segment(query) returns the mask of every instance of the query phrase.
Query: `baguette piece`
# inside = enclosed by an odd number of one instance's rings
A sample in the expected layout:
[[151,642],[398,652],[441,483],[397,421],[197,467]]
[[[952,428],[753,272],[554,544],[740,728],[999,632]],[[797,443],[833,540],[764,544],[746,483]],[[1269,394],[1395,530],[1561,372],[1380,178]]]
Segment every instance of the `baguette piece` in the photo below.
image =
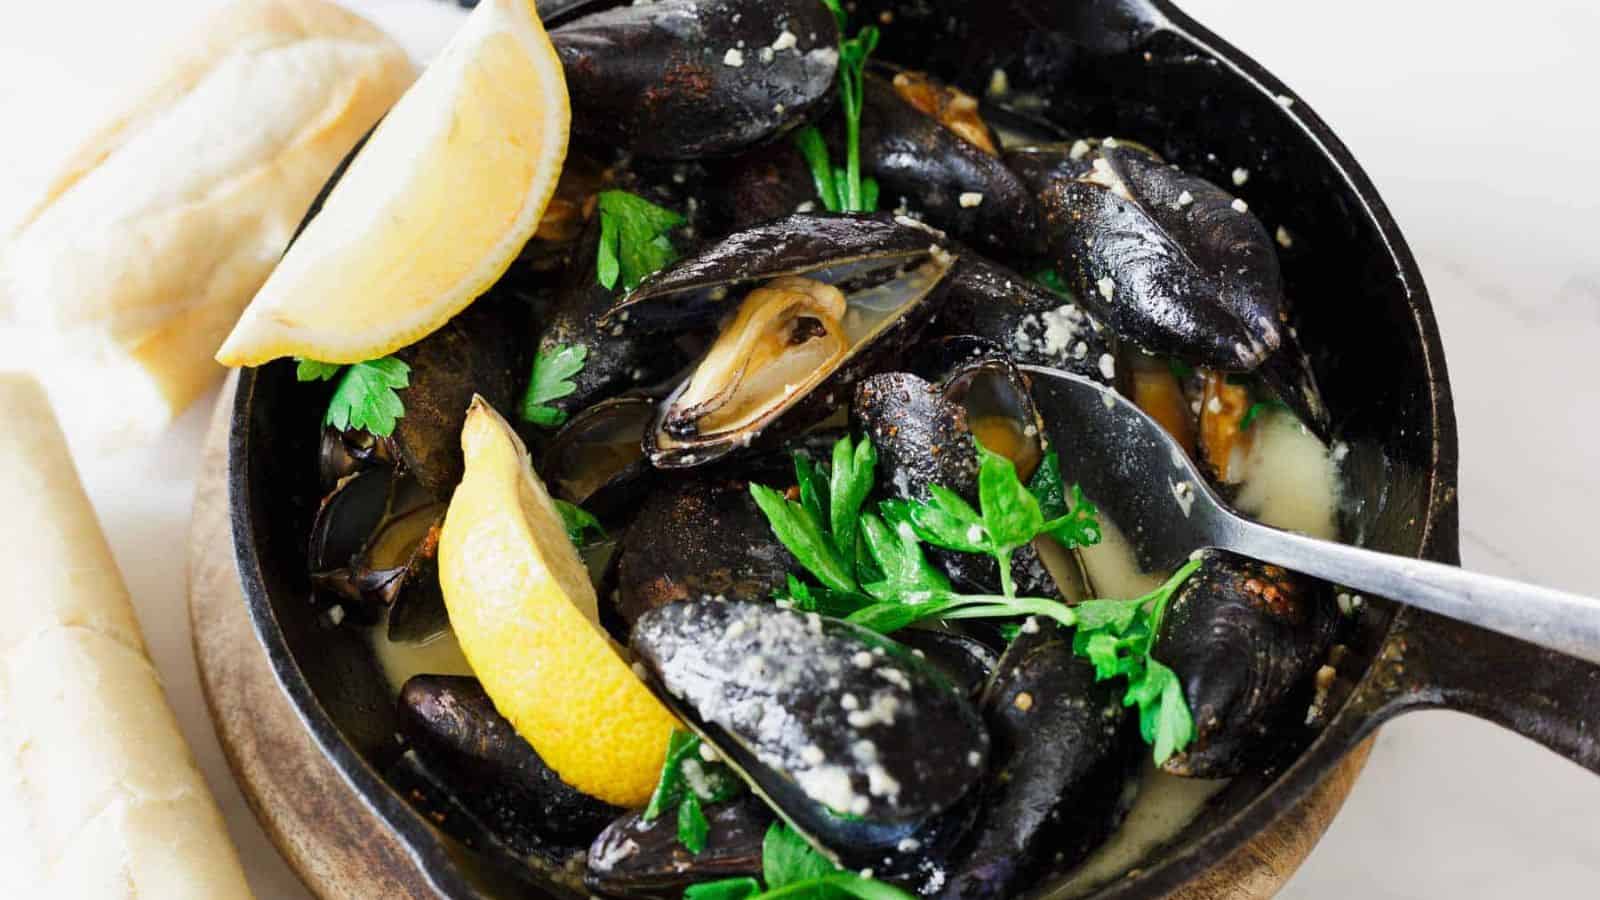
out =
[[407,89],[416,72],[402,49],[367,22],[324,0],[241,0],[204,24],[164,75],[82,147],[0,249],[0,310],[29,334],[34,366],[54,396],[69,433],[92,450],[148,441],[223,374],[211,356],[272,269],[319,189],[341,159]]
[[0,374],[0,471],[0,509],[7,511],[0,523],[0,661],[0,897],[243,899],[251,895],[219,812],[187,747],[146,653],[131,603],[42,390],[29,375]]

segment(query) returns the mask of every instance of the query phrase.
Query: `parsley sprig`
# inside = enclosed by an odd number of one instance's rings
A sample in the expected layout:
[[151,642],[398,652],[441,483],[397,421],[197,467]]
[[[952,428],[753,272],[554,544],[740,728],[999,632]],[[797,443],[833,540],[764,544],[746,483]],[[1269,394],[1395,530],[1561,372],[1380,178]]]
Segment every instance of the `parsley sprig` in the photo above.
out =
[[614,290],[620,277],[624,291],[631,291],[644,279],[673,261],[677,255],[668,233],[686,221],[682,215],[626,191],[608,190],[600,193],[598,199],[601,231],[597,254],[597,277],[600,284]]
[[775,900],[780,897],[795,900],[834,900],[845,897],[861,900],[913,900],[913,895],[893,885],[839,869],[810,846],[800,835],[781,823],[774,823],[768,830],[763,841],[763,877],[765,885],[751,877],[731,878],[689,886],[684,892],[684,900]]
[[581,548],[591,541],[587,540],[591,534],[595,540],[604,540],[607,536],[605,529],[596,517],[576,504],[556,498],[551,498],[560,516],[565,532],[574,546]]
[[881,34],[874,25],[863,26],[854,38],[848,38],[848,15],[838,0],[821,0],[833,14],[837,22],[840,35],[837,78],[841,109],[845,122],[845,166],[835,167],[820,131],[814,126],[805,127],[795,134],[795,144],[808,166],[819,198],[827,210],[834,212],[871,212],[877,208],[879,190],[875,180],[861,177],[860,142],[860,122],[863,105],[865,67],[868,58],[877,46]]
[[410,366],[396,357],[383,357],[346,366],[297,358],[296,378],[301,382],[338,380],[324,417],[324,424],[340,430],[363,429],[378,437],[391,436],[398,419],[405,415],[404,405],[397,391],[409,386]]
[[576,385],[571,379],[583,369],[588,355],[588,347],[581,345],[558,345],[548,350],[540,350],[535,355],[529,382],[521,404],[521,416],[526,421],[545,428],[554,428],[564,424],[569,416],[565,411],[549,405],[553,401],[569,396],[577,390]]
[[703,810],[703,804],[721,802],[735,797],[742,789],[742,783],[722,764],[705,761],[699,754],[702,743],[699,737],[687,731],[675,730],[670,737],[666,756],[658,783],[642,816],[645,822],[653,821],[669,809],[677,809],[677,833],[679,842],[694,855],[703,852],[711,828]]
[[[944,485],[932,486],[928,502],[885,500],[875,512],[864,508],[874,486],[876,453],[869,439],[856,443],[846,435],[835,446],[827,468],[795,454],[796,497],[753,483],[749,490],[778,538],[818,584],[812,585],[790,573],[782,599],[801,609],[840,617],[885,634],[927,619],[1044,617],[1074,631],[1074,650],[1094,663],[1098,679],[1125,677],[1124,705],[1138,705],[1145,740],[1153,745],[1158,765],[1193,740],[1193,724],[1176,673],[1149,655],[1167,603],[1198,563],[1186,565],[1158,590],[1131,600],[1091,600],[1072,608],[1052,598],[1017,597],[1010,563],[1015,550],[1046,534],[1069,549],[1096,544],[1102,538],[1096,510],[1076,485],[1065,487],[1056,453],[1048,453],[1028,485],[1023,485],[1011,461],[975,442],[979,458],[978,509]],[[1001,594],[960,594],[923,553],[923,543],[949,551],[991,556],[999,566]]]

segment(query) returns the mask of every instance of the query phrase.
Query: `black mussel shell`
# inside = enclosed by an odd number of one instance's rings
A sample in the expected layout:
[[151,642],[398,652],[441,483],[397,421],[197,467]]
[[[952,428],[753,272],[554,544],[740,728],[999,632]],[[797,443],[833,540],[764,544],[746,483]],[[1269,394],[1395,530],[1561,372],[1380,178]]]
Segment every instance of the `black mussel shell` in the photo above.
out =
[[587,144],[623,149],[641,156],[681,159],[734,154],[780,135],[820,109],[831,98],[838,65],[838,27],[825,5],[808,0],[660,0],[647,4],[616,7],[579,18],[549,33],[562,62],[571,99],[574,137]]
[[1280,345],[1286,315],[1282,281],[1272,241],[1262,224],[1234,197],[1212,183],[1171,167],[1131,145],[1107,143],[1092,147],[1081,143],[1071,149],[1031,148],[1010,152],[1006,160],[1039,191],[1050,234],[1052,258],[1060,265],[1076,298],[1120,335],[1151,351],[1227,372],[1256,370]]
[[1178,673],[1195,722],[1196,738],[1188,750],[1173,757],[1163,767],[1174,774],[1205,778],[1223,778],[1269,767],[1277,760],[1292,754],[1307,735],[1304,721],[1315,672],[1322,663],[1337,631],[1339,617],[1325,584],[1281,568],[1228,553],[1212,551],[1172,598],[1151,654]]
[[1257,374],[1289,408],[1301,422],[1326,443],[1333,439],[1330,411],[1324,401],[1308,355],[1299,342],[1294,330],[1291,326],[1282,332],[1280,348],[1258,369]]
[[962,822],[988,755],[988,737],[976,711],[942,672],[894,641],[847,623],[762,602],[678,603],[648,612],[635,627],[631,645],[667,700],[781,816],[845,866],[894,869],[896,859],[921,860],[911,848],[957,839],[962,829],[945,825],[954,817]]
[[[909,220],[874,217],[795,215],[729,236],[647,280],[607,316],[613,321],[653,322],[702,320],[733,307],[739,314],[725,318],[718,341],[660,406],[658,419],[645,436],[645,451],[656,468],[681,468],[702,465],[754,446],[767,447],[831,414],[857,381],[899,358],[935,316],[943,298],[941,286],[958,259],[938,245],[938,233]],[[732,329],[781,327],[794,332],[758,332],[785,340],[785,352],[809,353],[823,341],[827,356],[781,378],[763,370],[743,368],[749,348],[719,357],[722,348],[767,346],[769,337],[748,345],[734,340]],[[740,387],[722,386],[719,377],[763,385],[771,396],[739,397]],[[715,418],[724,408],[738,411],[734,421],[719,422]],[[709,360],[717,360],[718,369],[701,383]]]
[[645,498],[622,540],[617,565],[613,605],[624,622],[631,626],[649,610],[677,602],[732,597],[766,598],[785,585],[787,573],[798,570],[797,561],[777,538],[749,492],[749,482],[739,478],[691,477],[660,488]]
[[762,853],[765,834],[775,818],[763,803],[748,795],[734,800],[708,806],[704,812],[710,827],[704,850],[697,854],[690,853],[678,839],[676,815],[666,814],[646,823],[641,810],[629,813],[616,820],[599,835],[589,849],[585,887],[609,895],[632,898],[677,898],[690,884],[742,876],[759,877],[763,871]]
[[364,624],[375,622],[383,605],[369,600],[362,592],[362,580],[358,576],[360,556],[372,535],[383,522],[396,476],[390,468],[370,468],[346,477],[322,500],[314,517],[308,541],[307,558],[311,581],[316,590],[331,597]]
[[712,201],[716,218],[729,231],[737,231],[796,212],[806,203],[821,208],[812,176],[804,158],[790,141],[778,141],[757,148],[727,163],[718,174],[722,189],[713,193]]
[[1033,619],[1002,656],[981,706],[993,741],[993,753],[978,816],[938,897],[956,900],[1015,897],[1019,889],[1048,873],[1071,869],[1109,836],[1126,812],[1122,802],[1125,787],[1137,768],[1139,740],[1115,681],[1096,681],[1093,665],[1073,654],[1071,634]]
[[364,624],[373,624],[384,609],[390,609],[390,636],[398,640],[416,640],[441,631],[445,617],[437,573],[437,535],[446,508],[415,480],[387,468],[370,468],[344,479],[323,501],[313,521],[308,548],[308,561],[313,587],[342,605],[345,614]]
[[[851,420],[856,429],[871,440],[878,454],[879,483],[892,498],[928,502],[934,484],[950,489],[975,506],[978,502],[978,456],[973,440],[973,420],[958,388],[952,391],[906,372],[889,372],[870,377],[857,386],[851,409]],[[991,557],[934,549],[929,550],[929,557],[954,581],[977,593],[994,593],[1000,590],[999,568]],[[1064,593],[1034,547],[1020,547],[1012,555],[1012,574],[1017,590],[1026,596],[1058,597]],[[945,372],[947,385],[961,385],[970,371],[990,366],[998,357],[984,355],[970,358]],[[1025,386],[1021,394],[1027,417],[1017,428],[1022,441],[1030,439],[1025,430],[1032,423],[1032,440],[1043,441]],[[973,342],[968,346],[994,350],[988,342]],[[1015,369],[1005,362],[1005,368],[1015,375]],[[943,356],[935,349],[932,356]]]
[[375,437],[365,430],[340,430],[329,426],[324,428],[319,448],[319,480],[324,492],[332,491],[342,479],[374,466],[390,466],[394,464],[392,444],[387,440]]
[[648,487],[651,470],[643,455],[642,438],[655,414],[656,401],[645,395],[616,397],[591,406],[576,415],[545,445],[538,471],[554,495],[581,506],[604,521],[619,515],[636,501]]
[[645,333],[624,319],[603,323],[599,320],[614,303],[617,293],[598,282],[596,249],[601,235],[598,217],[587,226],[575,264],[567,272],[558,291],[556,303],[539,336],[538,352],[550,356],[566,348],[582,348],[586,354],[582,368],[570,378],[576,389],[571,394],[546,402],[549,407],[571,416],[603,400],[655,384],[684,366],[688,356],[673,339]]
[[[897,89],[897,84],[930,82],[925,76],[903,72],[881,71],[865,76],[860,131],[860,149],[863,172],[878,180],[882,206],[892,207],[898,199],[940,228],[961,239],[1017,254],[1036,255],[1045,252],[1043,216],[1033,191],[999,157],[992,136],[987,135],[988,151],[909,103]],[[934,82],[930,90],[945,90]],[[981,122],[976,123],[981,132],[988,132]]]
[[980,257],[968,254],[950,278],[944,310],[937,327],[941,332],[953,335],[965,334],[985,338],[1001,346],[1014,362],[1056,368],[1109,385],[1115,383],[1117,350],[1115,335],[1070,296],[1060,295],[1034,280]]
[[462,476],[464,466],[459,438],[468,407],[476,394],[498,410],[508,410],[525,374],[517,364],[512,342],[527,332],[526,310],[510,298],[484,298],[417,343],[395,354],[410,366],[410,384],[402,393],[406,413],[397,420],[391,440],[401,465],[438,499],[447,500]]
[[564,783],[499,713],[476,679],[462,676],[418,675],[408,680],[402,688],[398,706],[401,736],[417,753],[425,768],[450,789],[456,800],[514,848],[559,846],[582,848],[623,812]]
[[908,628],[895,632],[895,639],[939,669],[971,699],[976,702],[996,668],[998,657],[994,650],[980,640],[960,633],[924,628]]

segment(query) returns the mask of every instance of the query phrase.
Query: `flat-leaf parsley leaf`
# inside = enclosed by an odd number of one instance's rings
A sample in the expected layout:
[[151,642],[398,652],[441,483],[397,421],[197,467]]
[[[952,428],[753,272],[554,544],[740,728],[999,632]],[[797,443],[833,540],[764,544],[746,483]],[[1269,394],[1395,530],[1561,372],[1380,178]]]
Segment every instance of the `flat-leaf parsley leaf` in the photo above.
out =
[[584,368],[589,349],[582,345],[559,345],[547,350],[541,350],[535,355],[529,384],[524,395],[521,407],[522,418],[530,423],[547,428],[559,427],[569,417],[566,412],[548,404],[576,392],[576,385],[571,379]]
[[624,291],[631,291],[643,280],[674,260],[677,254],[668,236],[669,231],[687,221],[682,215],[626,191],[608,190],[600,193],[598,201],[601,229],[597,260],[597,277],[600,284],[613,290],[620,279]]
[[297,378],[302,381],[339,379],[324,418],[324,424],[340,430],[363,429],[377,437],[386,437],[392,434],[398,419],[404,415],[404,404],[396,391],[408,387],[410,367],[404,362],[392,356],[351,364],[339,375],[339,366],[310,360],[299,360],[297,368]]

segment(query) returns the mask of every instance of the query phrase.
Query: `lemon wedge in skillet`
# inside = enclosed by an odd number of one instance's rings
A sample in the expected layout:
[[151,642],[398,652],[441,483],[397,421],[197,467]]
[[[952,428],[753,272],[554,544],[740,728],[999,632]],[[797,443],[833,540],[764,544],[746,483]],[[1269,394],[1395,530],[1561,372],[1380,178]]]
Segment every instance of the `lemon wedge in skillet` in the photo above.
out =
[[531,467],[525,447],[503,418],[479,398],[473,399],[461,436],[466,472],[449,505],[437,552],[440,577],[449,618],[466,658],[498,710],[561,778],[575,788],[618,806],[637,807],[647,803],[660,771],[676,719],[637,677],[598,622],[596,593],[545,487]]
[[534,232],[552,194],[566,154],[571,114],[561,65],[530,0],[483,0],[437,59],[385,117],[250,304],[216,356],[226,366],[255,365],[290,355],[339,364],[377,358],[418,340],[445,323],[497,280]]

